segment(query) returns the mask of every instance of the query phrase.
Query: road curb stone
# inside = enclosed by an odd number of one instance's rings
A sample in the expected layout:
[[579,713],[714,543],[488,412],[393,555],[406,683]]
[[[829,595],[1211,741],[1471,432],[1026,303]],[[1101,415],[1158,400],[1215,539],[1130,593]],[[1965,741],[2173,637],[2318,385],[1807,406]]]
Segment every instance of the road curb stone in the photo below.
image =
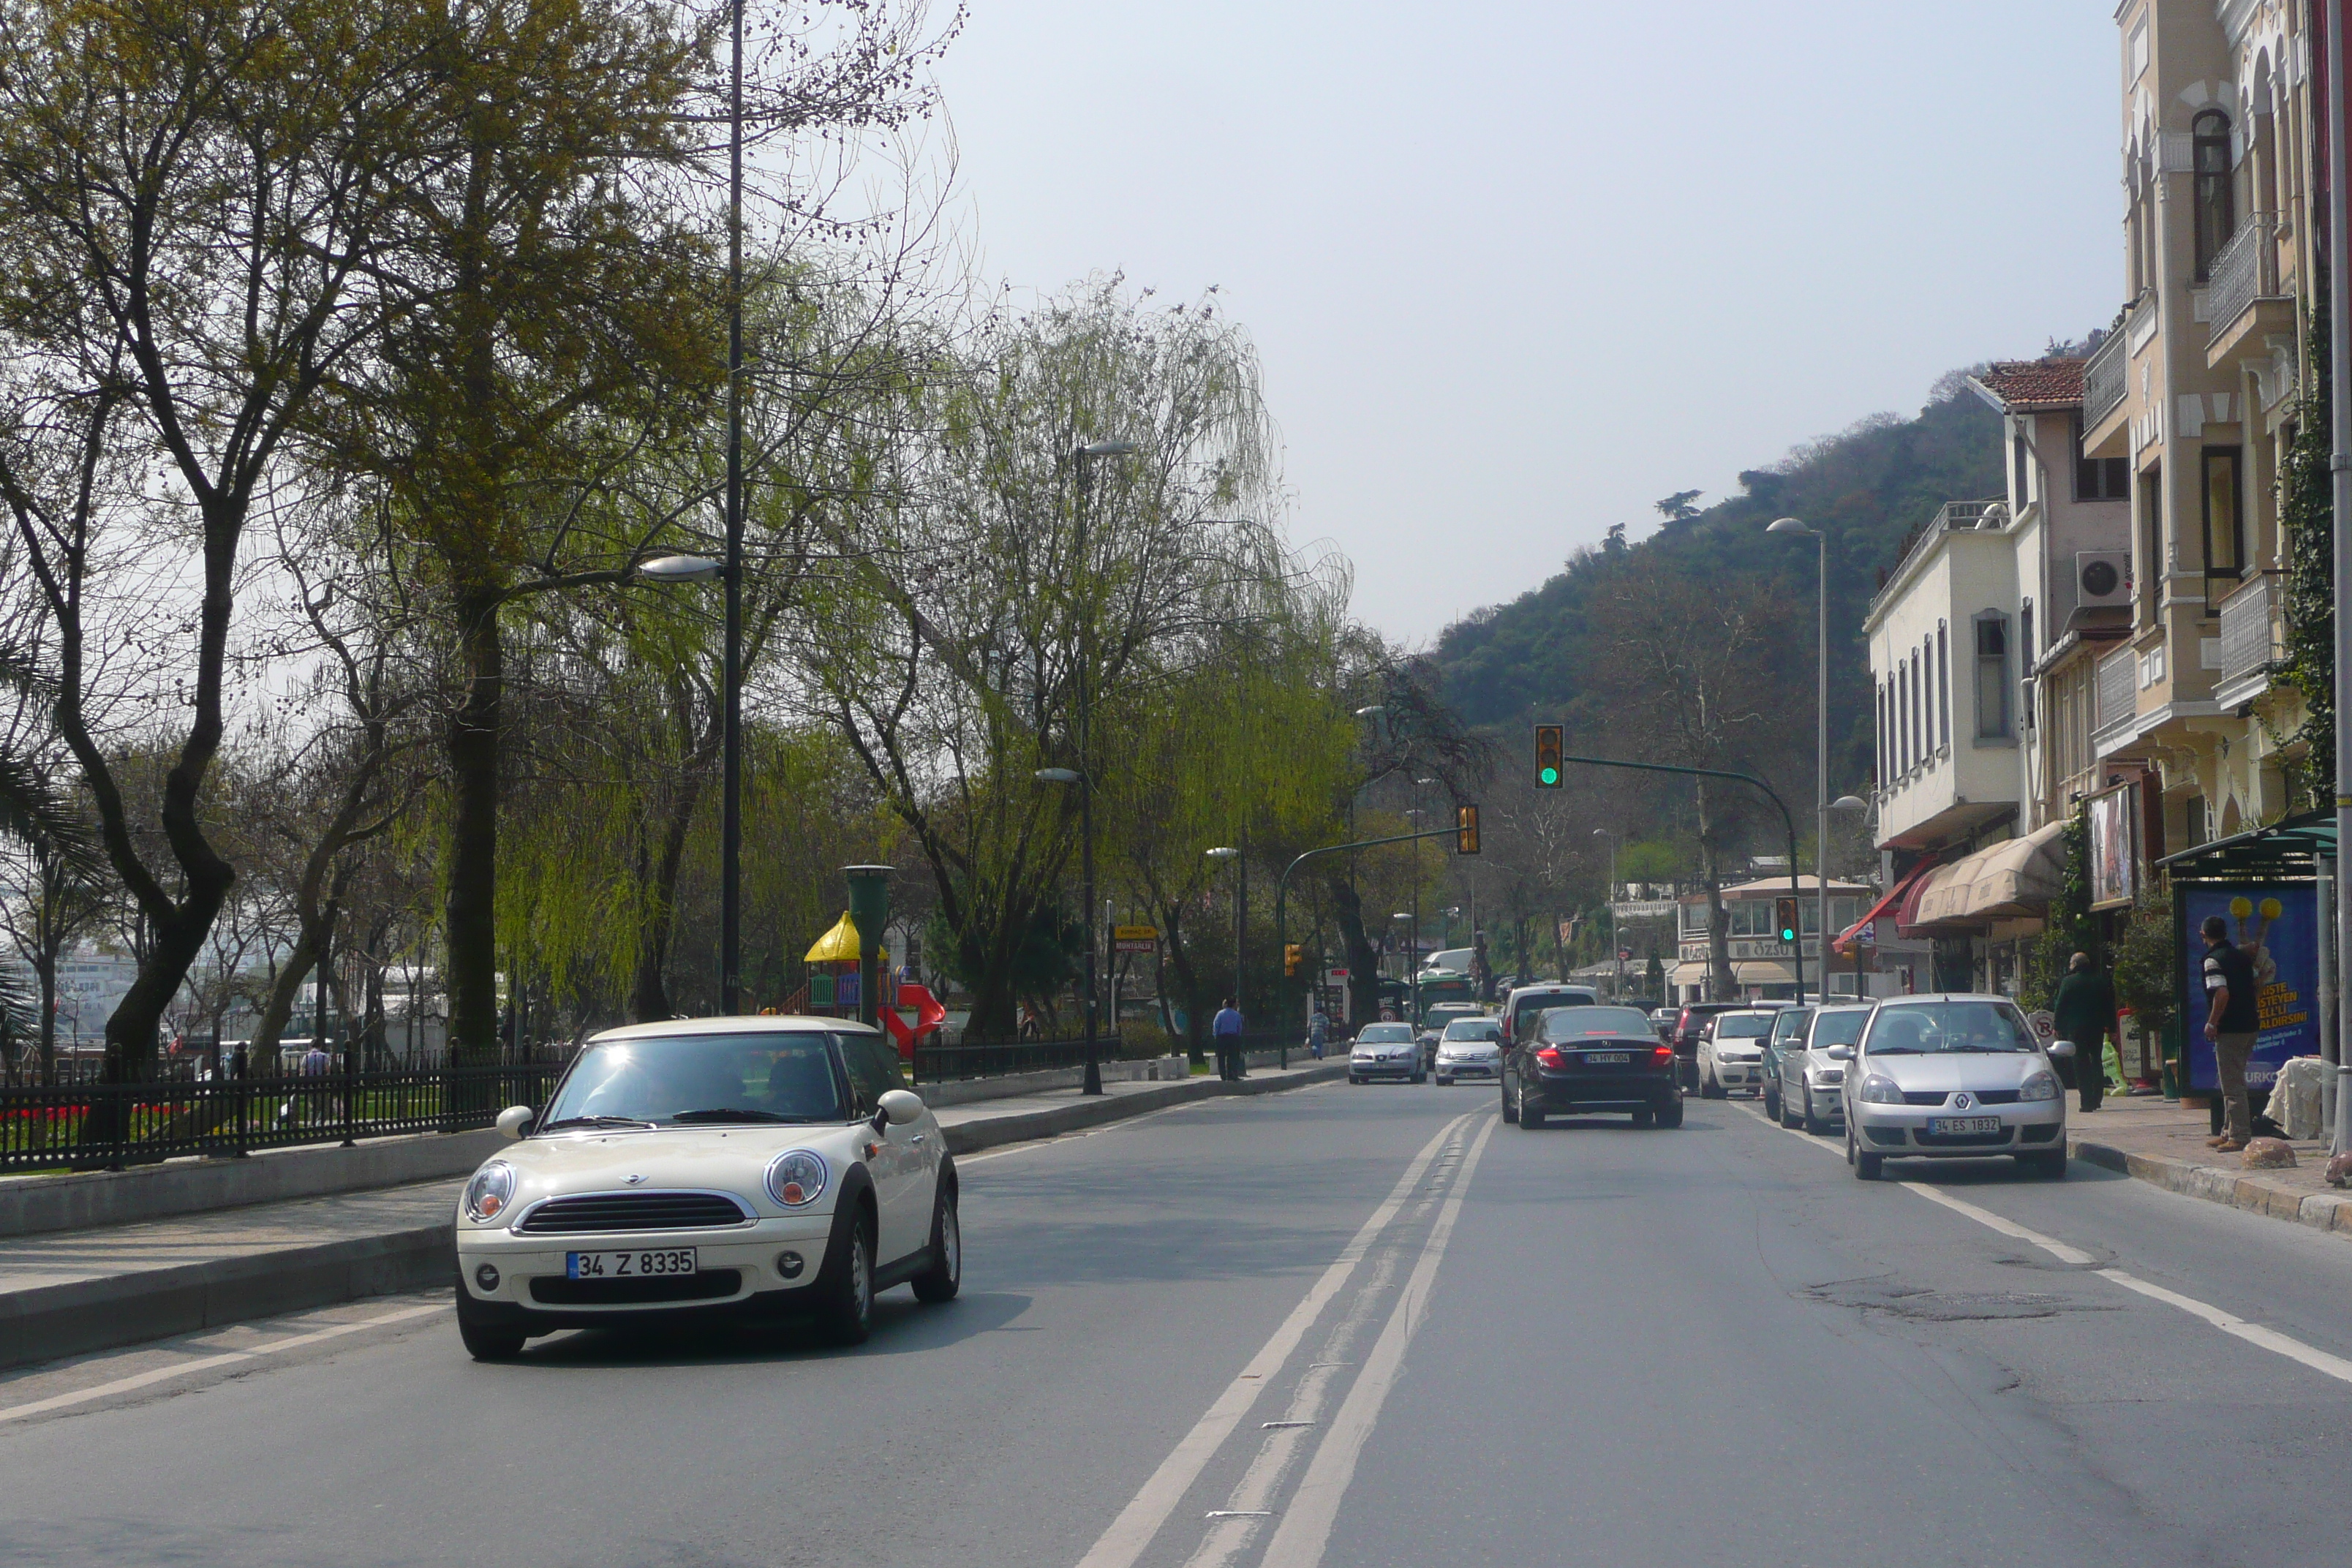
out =
[[2182,1194],[2299,1224],[2319,1230],[2352,1235],[2352,1194],[2311,1194],[2255,1173],[2122,1150],[2085,1139],[2069,1139],[2073,1157]]

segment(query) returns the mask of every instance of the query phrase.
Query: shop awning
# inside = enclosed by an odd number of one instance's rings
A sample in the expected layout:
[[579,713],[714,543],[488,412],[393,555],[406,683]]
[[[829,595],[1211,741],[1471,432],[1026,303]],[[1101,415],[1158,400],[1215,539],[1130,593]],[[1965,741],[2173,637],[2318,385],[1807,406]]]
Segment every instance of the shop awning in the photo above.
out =
[[1857,935],[1864,928],[1883,918],[1936,868],[1936,862],[1931,858],[1923,861],[1895,881],[1884,897],[1835,939],[1832,945],[1837,952],[1851,956],[1855,951]]
[[859,962],[862,958],[860,934],[849,913],[845,911],[836,923],[805,953],[804,962],[810,963],[847,963]]
[[1766,960],[1734,961],[1732,967],[1735,979],[1742,985],[1794,984],[1795,975],[1791,965],[1784,962]]
[[2005,841],[1937,868],[1919,890],[1916,910],[1906,910],[1905,927],[1985,922],[1998,917],[2036,914],[2062,889],[2064,869],[2063,822],[2049,825],[2024,837]]

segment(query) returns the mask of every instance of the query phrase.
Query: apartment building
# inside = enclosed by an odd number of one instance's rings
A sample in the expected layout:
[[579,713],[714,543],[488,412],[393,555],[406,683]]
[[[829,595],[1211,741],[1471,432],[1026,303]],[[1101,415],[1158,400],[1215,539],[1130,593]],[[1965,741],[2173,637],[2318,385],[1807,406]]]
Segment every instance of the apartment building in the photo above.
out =
[[2122,47],[2125,308],[2084,369],[2083,458],[2125,465],[2131,520],[2128,630],[2096,658],[2090,696],[2092,767],[2063,779],[2056,804],[2084,788],[2147,780],[2141,797],[2158,803],[2142,833],[2149,854],[2174,851],[2284,816],[2303,751],[2301,698],[2272,675],[2281,645],[2286,541],[2280,526],[2276,480],[2300,417],[2311,323],[2307,283],[2314,276],[2314,103],[2305,7],[2270,0],[2128,0],[2116,12]]

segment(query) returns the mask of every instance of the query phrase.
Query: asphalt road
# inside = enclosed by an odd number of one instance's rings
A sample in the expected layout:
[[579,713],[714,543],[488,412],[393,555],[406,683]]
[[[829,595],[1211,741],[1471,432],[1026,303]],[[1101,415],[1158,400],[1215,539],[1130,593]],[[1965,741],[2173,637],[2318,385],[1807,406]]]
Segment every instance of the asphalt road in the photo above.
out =
[[1858,1184],[1831,1144],[1774,1129],[1745,1104],[1694,1102],[1680,1131],[1633,1131],[1620,1120],[1505,1128],[1486,1089],[1333,1086],[1252,1100],[1216,1100],[965,1162],[966,1291],[943,1309],[887,1297],[873,1342],[845,1353],[770,1334],[710,1340],[580,1333],[541,1342],[518,1364],[472,1364],[437,1298],[394,1298],[0,1378],[0,1560],[11,1563],[919,1564],[1183,1568],[1557,1563],[2303,1563],[2322,1559],[2352,1523],[2352,1497],[2336,1480],[2352,1418],[2352,1244],[2077,1166],[2067,1183],[2020,1183],[1996,1163]]

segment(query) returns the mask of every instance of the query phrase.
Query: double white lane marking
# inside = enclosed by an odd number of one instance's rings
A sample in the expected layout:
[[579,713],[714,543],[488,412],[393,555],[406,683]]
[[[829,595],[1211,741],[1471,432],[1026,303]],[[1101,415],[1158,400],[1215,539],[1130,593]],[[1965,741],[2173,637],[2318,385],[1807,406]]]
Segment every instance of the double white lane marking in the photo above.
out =
[[[1448,1121],[1415,1155],[1393,1188],[1273,1334],[1165,1458],[1080,1562],[1077,1568],[1132,1568],[1208,1464],[1298,1345],[1303,1337],[1358,1268],[1382,1230],[1401,1212],[1441,1148],[1474,1118],[1485,1113],[1482,1108]],[[1456,1180],[1454,1205],[1468,1173],[1466,1161]],[[1450,1209],[1438,1222],[1450,1233]],[[1425,1247],[1423,1266],[1433,1269]]]
[[[2173,1307],[2244,1342],[2288,1358],[2339,1381],[2352,1384],[2352,1361],[2326,1352],[2267,1326],[2246,1320],[2204,1301],[2162,1288],[2118,1268],[2091,1268],[2097,1275],[2128,1289]],[[2061,1262],[2079,1268],[2096,1265],[2095,1256],[2044,1235],[1927,1184],[1902,1182],[1898,1186],[1967,1216],[1999,1233],[2036,1247]],[[1827,1150],[1832,1146],[1793,1130],[1780,1128],[1811,1145]]]
[[175,1378],[185,1377],[221,1367],[305,1347],[372,1328],[376,1328],[451,1310],[447,1302],[437,1302],[397,1310],[362,1321],[339,1324],[255,1346],[247,1350],[223,1352],[177,1363],[0,1410],[1,1424],[119,1395]]

